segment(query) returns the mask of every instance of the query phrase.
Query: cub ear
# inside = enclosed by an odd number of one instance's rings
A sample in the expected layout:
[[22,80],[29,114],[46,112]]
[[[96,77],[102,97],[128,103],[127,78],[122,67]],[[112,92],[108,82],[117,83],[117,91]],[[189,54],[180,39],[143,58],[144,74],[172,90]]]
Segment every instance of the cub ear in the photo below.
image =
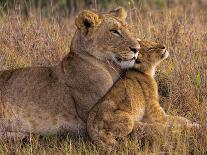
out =
[[126,10],[122,7],[119,7],[109,12],[110,14],[124,21],[126,20],[127,14]]
[[83,11],[77,16],[75,20],[75,24],[79,30],[87,35],[90,30],[95,27],[99,25],[102,21],[102,19],[100,15],[99,15],[94,12],[86,10]]

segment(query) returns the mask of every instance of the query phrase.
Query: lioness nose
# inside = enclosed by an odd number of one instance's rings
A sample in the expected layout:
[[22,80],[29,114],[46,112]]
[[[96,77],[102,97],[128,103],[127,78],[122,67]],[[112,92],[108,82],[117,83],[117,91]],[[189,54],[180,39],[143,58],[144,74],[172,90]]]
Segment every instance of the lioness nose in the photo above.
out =
[[136,54],[137,53],[139,52],[139,48],[133,47],[129,47],[132,52]]

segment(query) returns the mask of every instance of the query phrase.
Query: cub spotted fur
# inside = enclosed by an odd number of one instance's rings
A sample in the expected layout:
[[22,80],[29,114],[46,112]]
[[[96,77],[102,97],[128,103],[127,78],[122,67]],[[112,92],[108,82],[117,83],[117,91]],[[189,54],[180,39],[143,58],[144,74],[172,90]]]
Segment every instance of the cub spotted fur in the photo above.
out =
[[199,125],[191,123],[190,121],[182,117],[174,116],[168,116],[164,111],[159,104],[157,85],[154,76],[155,70],[157,65],[163,60],[168,57],[168,52],[163,45],[150,41],[140,41],[141,49],[137,59],[134,65],[134,69],[132,69],[126,72],[125,78],[119,80],[100,102],[97,103],[90,112],[88,117],[87,128],[89,134],[91,138],[94,143],[102,148],[108,147],[109,148],[115,144],[117,138],[122,138],[130,134],[132,131],[144,126],[146,127],[154,128],[156,123],[160,123],[161,125],[170,126],[176,125],[182,127],[186,126],[190,128],[198,127]]
[[[120,76],[124,69],[133,65],[138,52],[139,44],[133,36],[130,29],[125,21],[126,13],[122,7],[110,13],[102,13],[85,10],[78,15],[75,21],[77,29],[74,35],[71,43],[70,52],[57,66],[43,67],[35,67],[12,70],[2,71],[0,73],[0,139],[7,135],[14,135],[14,133],[21,133],[25,134],[34,133],[41,133],[39,134],[49,133],[54,134],[60,131],[71,131],[81,136],[86,130],[86,122],[89,110],[93,107],[98,100],[103,97],[106,93],[113,85]],[[23,134],[15,134],[18,136]]]

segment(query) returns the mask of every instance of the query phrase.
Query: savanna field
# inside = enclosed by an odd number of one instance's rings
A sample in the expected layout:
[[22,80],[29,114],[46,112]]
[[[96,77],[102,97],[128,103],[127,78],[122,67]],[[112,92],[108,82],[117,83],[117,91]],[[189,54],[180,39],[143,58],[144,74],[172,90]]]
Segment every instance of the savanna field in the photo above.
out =
[[[81,4],[77,10],[70,12],[65,9],[58,8],[58,4],[49,3],[47,7],[36,7],[29,3],[26,6],[18,3],[8,7],[6,2],[1,4],[0,9],[0,70],[5,70],[17,68],[37,66],[48,66],[58,64],[61,60],[70,50],[70,42],[75,31],[74,19],[78,12],[85,8],[95,7],[99,11],[108,11],[122,4],[129,11],[127,20],[133,27],[134,35],[141,39],[150,39],[164,44],[170,53],[170,57],[160,65],[156,74],[156,78],[159,86],[160,100],[162,106],[168,114],[184,116],[190,120],[201,124],[207,126],[207,4],[196,1],[179,1],[168,4],[166,0],[152,1],[148,0],[146,1],[115,1],[104,3],[98,1],[93,2],[90,7]],[[161,139],[155,137],[148,140],[142,140],[134,138],[123,141],[119,147],[114,149],[111,154],[176,154],[183,155],[188,154],[203,155],[207,155],[207,135],[203,134],[197,134],[183,133],[171,136],[167,134]],[[93,154],[104,154],[92,144],[88,138],[79,138],[72,135],[58,136],[47,136],[39,137],[36,135],[30,137],[27,141],[17,142],[0,142],[0,154],[61,154],[78,155]]]

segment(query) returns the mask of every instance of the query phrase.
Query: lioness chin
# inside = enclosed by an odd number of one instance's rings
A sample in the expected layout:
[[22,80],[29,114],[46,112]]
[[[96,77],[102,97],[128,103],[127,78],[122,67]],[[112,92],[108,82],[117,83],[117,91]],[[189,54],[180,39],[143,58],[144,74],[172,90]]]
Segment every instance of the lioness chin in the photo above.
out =
[[87,130],[89,135],[94,143],[101,148],[109,150],[117,143],[117,139],[125,137],[134,131],[137,131],[141,136],[141,131],[150,134],[163,134],[167,127],[172,128],[173,126],[175,132],[178,129],[185,130],[187,129],[191,131],[199,129],[200,125],[195,123],[192,123],[188,120],[182,117],[176,116],[171,116],[167,115],[161,107],[159,103],[157,84],[154,78],[155,69],[159,63],[163,60],[168,57],[168,52],[163,45],[150,41],[141,41],[140,43],[141,47],[139,55],[135,62],[133,69],[126,72],[125,78],[118,80],[111,90],[94,106],[90,112],[87,123]]
[[5,135],[13,135],[13,133],[22,133],[26,134],[30,133],[41,133],[39,134],[49,133],[54,134],[60,131],[71,131],[81,136],[86,130],[86,126],[85,122],[89,111],[98,100],[103,97],[116,81],[124,70],[134,64],[139,48],[139,44],[132,35],[130,29],[125,21],[126,13],[122,7],[110,13],[102,13],[84,10],[77,17],[75,21],[77,29],[74,35],[71,43],[70,52],[62,61],[59,65],[50,67],[36,67],[2,71],[0,73],[0,123],[1,127],[0,132],[0,138],[4,138]]

